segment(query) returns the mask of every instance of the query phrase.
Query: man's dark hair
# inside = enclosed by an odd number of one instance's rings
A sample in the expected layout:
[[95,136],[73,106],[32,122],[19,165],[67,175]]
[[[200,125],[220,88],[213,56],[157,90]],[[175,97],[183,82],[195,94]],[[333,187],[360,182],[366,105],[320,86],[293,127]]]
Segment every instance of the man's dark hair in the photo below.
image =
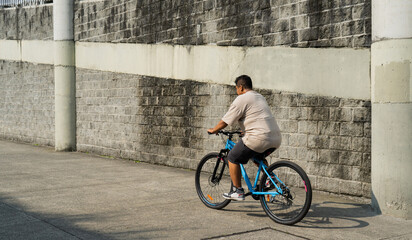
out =
[[236,86],[242,86],[246,89],[251,89],[253,88],[252,83],[252,81],[250,77],[246,75],[242,75],[238,77],[237,77],[235,81]]

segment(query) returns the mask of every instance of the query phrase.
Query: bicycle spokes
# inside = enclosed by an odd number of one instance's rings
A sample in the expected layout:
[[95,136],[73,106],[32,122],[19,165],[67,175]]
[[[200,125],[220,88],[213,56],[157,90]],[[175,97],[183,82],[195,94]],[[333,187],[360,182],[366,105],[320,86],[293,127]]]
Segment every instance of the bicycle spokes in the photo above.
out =
[[309,180],[303,170],[295,164],[288,162],[279,162],[281,163],[276,163],[267,169],[268,174],[262,177],[262,182],[265,181],[265,186],[260,189],[267,194],[261,197],[261,204],[265,211],[274,221],[285,224],[293,224],[302,219],[306,214],[310,206],[311,198],[311,189]]
[[205,156],[200,162],[197,169],[196,174],[195,182],[198,195],[202,202],[208,207],[216,209],[220,209],[226,206],[230,201],[223,198],[223,193],[230,191],[231,187],[231,181],[229,175],[229,171],[227,166],[221,157],[217,153],[213,153]]

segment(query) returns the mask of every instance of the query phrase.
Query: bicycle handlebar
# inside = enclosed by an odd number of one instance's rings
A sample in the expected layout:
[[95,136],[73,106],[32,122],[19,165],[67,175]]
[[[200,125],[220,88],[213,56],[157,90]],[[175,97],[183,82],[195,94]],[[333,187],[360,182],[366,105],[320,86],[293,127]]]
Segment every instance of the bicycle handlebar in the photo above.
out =
[[[225,131],[219,130],[217,134],[222,134],[228,136],[232,135],[237,134],[241,135],[243,133],[240,131]],[[209,136],[210,135],[213,134],[208,132]]]

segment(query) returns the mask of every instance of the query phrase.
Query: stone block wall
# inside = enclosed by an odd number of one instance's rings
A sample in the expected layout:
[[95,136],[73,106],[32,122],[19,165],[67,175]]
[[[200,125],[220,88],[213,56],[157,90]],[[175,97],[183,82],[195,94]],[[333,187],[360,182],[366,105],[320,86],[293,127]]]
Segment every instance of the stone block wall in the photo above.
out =
[[79,151],[90,152],[108,156],[112,156],[139,159],[137,155],[128,155],[128,152],[137,153],[137,147],[139,138],[136,127],[138,106],[137,88],[138,84],[138,77],[133,75],[121,74],[83,69],[76,69],[76,76],[77,130],[77,148]]
[[292,160],[304,168],[314,181],[315,189],[325,191],[366,197],[370,196],[370,176],[371,162],[370,158],[371,144],[371,105],[370,101],[348,99],[279,92],[270,94],[268,98],[271,103],[283,136],[283,142],[277,153],[277,158]]
[[[77,74],[78,150],[160,164],[194,169],[199,161],[206,153],[220,150],[224,145],[219,137],[207,135],[206,130],[216,124],[225,113],[236,94],[233,86],[169,79],[78,69]],[[283,141],[281,148],[272,155],[271,161],[282,159],[294,161],[304,168],[310,176],[315,189],[344,194],[366,197],[370,197],[370,130],[371,110],[369,101],[325,97],[267,90],[258,90],[266,97],[282,131]]]
[[174,0],[157,0],[153,1],[135,0],[121,0],[119,1],[99,1],[87,2],[77,1],[75,13],[75,41],[105,42],[146,43],[159,43],[193,45],[214,44],[222,46],[276,46],[281,45],[295,47],[369,47],[371,43],[371,0],[243,0],[239,1],[219,0],[192,0],[188,1]]
[[0,60],[0,138],[52,146],[54,145],[54,81],[53,66],[40,64],[37,65],[28,63],[18,62],[13,62]]
[[130,74],[123,74],[82,69],[77,69],[77,123],[78,151],[93,152],[104,155],[120,157],[173,166],[190,168],[194,169],[202,156],[209,151],[216,151],[220,147],[214,138],[209,139],[205,130],[220,119],[235,96],[233,91],[219,85],[213,85],[186,80],[178,80],[149,77]]
[[52,5],[42,5],[34,7],[14,8],[8,8],[4,9],[0,8],[0,39],[15,40],[53,40],[53,10]]

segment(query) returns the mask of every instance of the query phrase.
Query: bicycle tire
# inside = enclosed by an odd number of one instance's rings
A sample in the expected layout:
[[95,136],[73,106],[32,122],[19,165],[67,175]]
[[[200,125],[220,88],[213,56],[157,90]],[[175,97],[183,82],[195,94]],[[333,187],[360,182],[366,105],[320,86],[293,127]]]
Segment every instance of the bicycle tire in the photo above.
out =
[[[278,187],[283,187],[283,193],[275,196],[265,195],[260,195],[260,200],[262,207],[268,216],[274,221],[281,224],[292,225],[302,220],[306,215],[310,208],[312,199],[312,190],[309,178],[302,168],[293,162],[285,161],[279,161],[269,166],[268,170],[267,170],[270,175],[273,173],[279,178],[280,182],[276,179],[275,182]],[[268,175],[263,174],[260,184],[260,192],[266,192],[270,191],[279,192],[273,183],[267,181]]]
[[[205,156],[202,159],[199,163],[196,171],[195,180],[195,184],[197,193],[200,199],[207,207],[215,209],[221,209],[225,207],[229,204],[231,200],[226,199],[222,196],[224,192],[229,192],[232,187],[232,183],[230,179],[229,170],[227,163],[220,159],[218,153],[210,153]],[[222,168],[220,167],[224,167],[223,177],[218,181],[216,180],[212,182],[213,170],[216,166],[218,160],[219,162],[218,168],[219,166],[218,172],[220,172]]]

